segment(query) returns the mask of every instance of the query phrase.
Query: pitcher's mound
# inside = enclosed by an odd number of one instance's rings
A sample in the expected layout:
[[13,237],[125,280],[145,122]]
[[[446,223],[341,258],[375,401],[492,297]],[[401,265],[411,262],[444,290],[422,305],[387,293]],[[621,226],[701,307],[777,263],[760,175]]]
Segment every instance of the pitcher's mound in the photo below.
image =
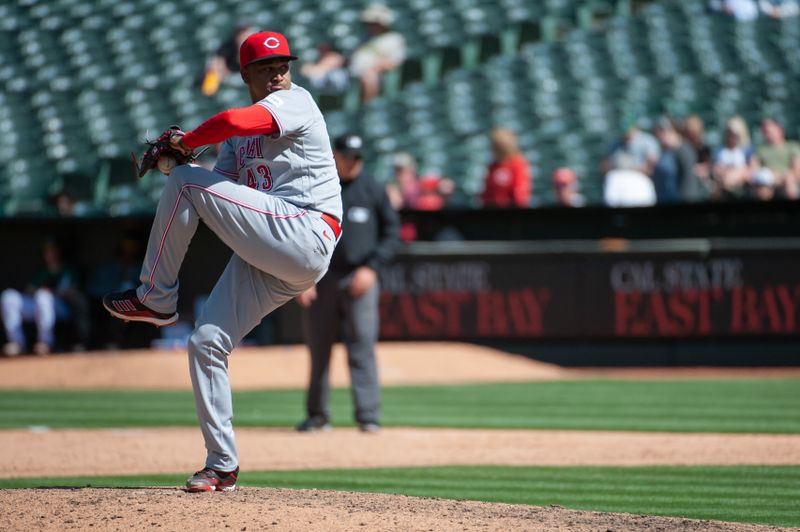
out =
[[570,510],[559,507],[541,507],[412,497],[397,495],[257,488],[241,488],[231,493],[190,494],[176,488],[147,488],[113,489],[88,488],[72,489],[47,488],[0,491],[0,504],[5,510],[0,517],[0,530],[68,530],[220,530],[365,531],[400,530],[404,531],[453,530],[541,531],[564,530],[575,531],[620,530],[751,531],[779,529],[753,525],[622,514]]

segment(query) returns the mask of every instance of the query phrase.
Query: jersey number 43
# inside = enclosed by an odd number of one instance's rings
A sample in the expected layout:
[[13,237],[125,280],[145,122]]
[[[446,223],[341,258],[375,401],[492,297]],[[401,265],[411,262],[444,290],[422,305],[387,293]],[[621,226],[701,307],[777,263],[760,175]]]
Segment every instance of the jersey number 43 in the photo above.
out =
[[[258,189],[265,191],[270,190],[272,186],[272,177],[269,168],[265,165],[262,164],[257,166],[254,171],[252,167],[247,169],[247,186],[251,188]],[[257,172],[258,178],[256,175]]]

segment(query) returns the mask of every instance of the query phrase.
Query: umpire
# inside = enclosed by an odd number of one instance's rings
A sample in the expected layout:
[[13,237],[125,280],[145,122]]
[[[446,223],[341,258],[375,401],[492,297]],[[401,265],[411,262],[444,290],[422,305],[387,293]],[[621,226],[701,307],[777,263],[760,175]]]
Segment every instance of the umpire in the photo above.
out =
[[332,345],[341,338],[347,349],[356,421],[363,432],[379,432],[380,393],[375,351],[379,328],[379,294],[378,269],[392,259],[400,244],[400,223],[398,214],[391,205],[384,187],[363,171],[363,162],[361,157],[362,139],[355,135],[345,135],[335,139],[333,153],[341,183],[344,214],[341,239],[333,254],[329,271],[317,284],[296,298],[303,309],[303,328],[311,356],[311,374],[306,400],[307,418],[296,426],[297,431],[308,432],[330,429],[329,399],[330,395],[329,368]]

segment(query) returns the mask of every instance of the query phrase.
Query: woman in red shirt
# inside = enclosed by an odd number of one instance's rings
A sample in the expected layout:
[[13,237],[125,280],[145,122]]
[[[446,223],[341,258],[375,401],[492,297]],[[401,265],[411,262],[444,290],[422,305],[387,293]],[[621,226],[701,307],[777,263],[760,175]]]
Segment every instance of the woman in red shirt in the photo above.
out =
[[510,130],[505,128],[494,128],[491,133],[491,139],[492,149],[495,159],[488,168],[484,190],[481,197],[484,206],[493,207],[529,207],[532,193],[531,176],[529,164],[518,148],[516,135]]

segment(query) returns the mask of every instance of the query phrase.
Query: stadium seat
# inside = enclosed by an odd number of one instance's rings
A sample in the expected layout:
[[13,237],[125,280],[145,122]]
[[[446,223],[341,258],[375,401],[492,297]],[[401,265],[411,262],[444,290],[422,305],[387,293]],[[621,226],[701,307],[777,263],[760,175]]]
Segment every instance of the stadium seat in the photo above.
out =
[[[355,82],[344,96],[321,99],[331,135],[356,130],[367,139],[366,159],[380,179],[390,179],[393,151],[408,150],[429,168],[448,174],[459,183],[458,199],[465,201],[480,188],[490,154],[487,138],[492,125],[504,125],[518,132],[522,149],[532,162],[536,190],[547,190],[549,174],[557,165],[570,164],[579,170],[581,188],[587,198],[599,200],[602,183],[597,162],[616,133],[621,114],[631,111],[651,121],[663,112],[678,117],[698,112],[709,125],[710,135],[730,114],[739,113],[754,125],[765,113],[783,116],[791,137],[800,134],[800,104],[794,96],[800,87],[800,27],[796,18],[740,23],[708,12],[705,0],[633,2],[629,0],[445,0],[387,0],[398,16],[395,28],[407,38],[409,58],[402,67],[384,76],[382,97],[363,106]],[[238,21],[248,16],[255,26],[285,28],[300,59],[311,57],[318,42],[329,41],[348,54],[365,38],[358,16],[369,0],[332,0],[321,4],[306,0],[287,0],[266,11],[258,0],[96,0],[55,0],[3,3],[0,10],[0,124],[5,142],[0,148],[0,201],[4,214],[42,209],[52,188],[68,182],[102,207],[119,214],[153,207],[159,188],[158,179],[115,183],[108,161],[121,161],[143,141],[173,122],[190,129],[220,109],[250,103],[239,83],[224,84],[212,98],[199,97],[196,83],[205,61]],[[141,202],[124,207],[131,194],[139,194]]]

